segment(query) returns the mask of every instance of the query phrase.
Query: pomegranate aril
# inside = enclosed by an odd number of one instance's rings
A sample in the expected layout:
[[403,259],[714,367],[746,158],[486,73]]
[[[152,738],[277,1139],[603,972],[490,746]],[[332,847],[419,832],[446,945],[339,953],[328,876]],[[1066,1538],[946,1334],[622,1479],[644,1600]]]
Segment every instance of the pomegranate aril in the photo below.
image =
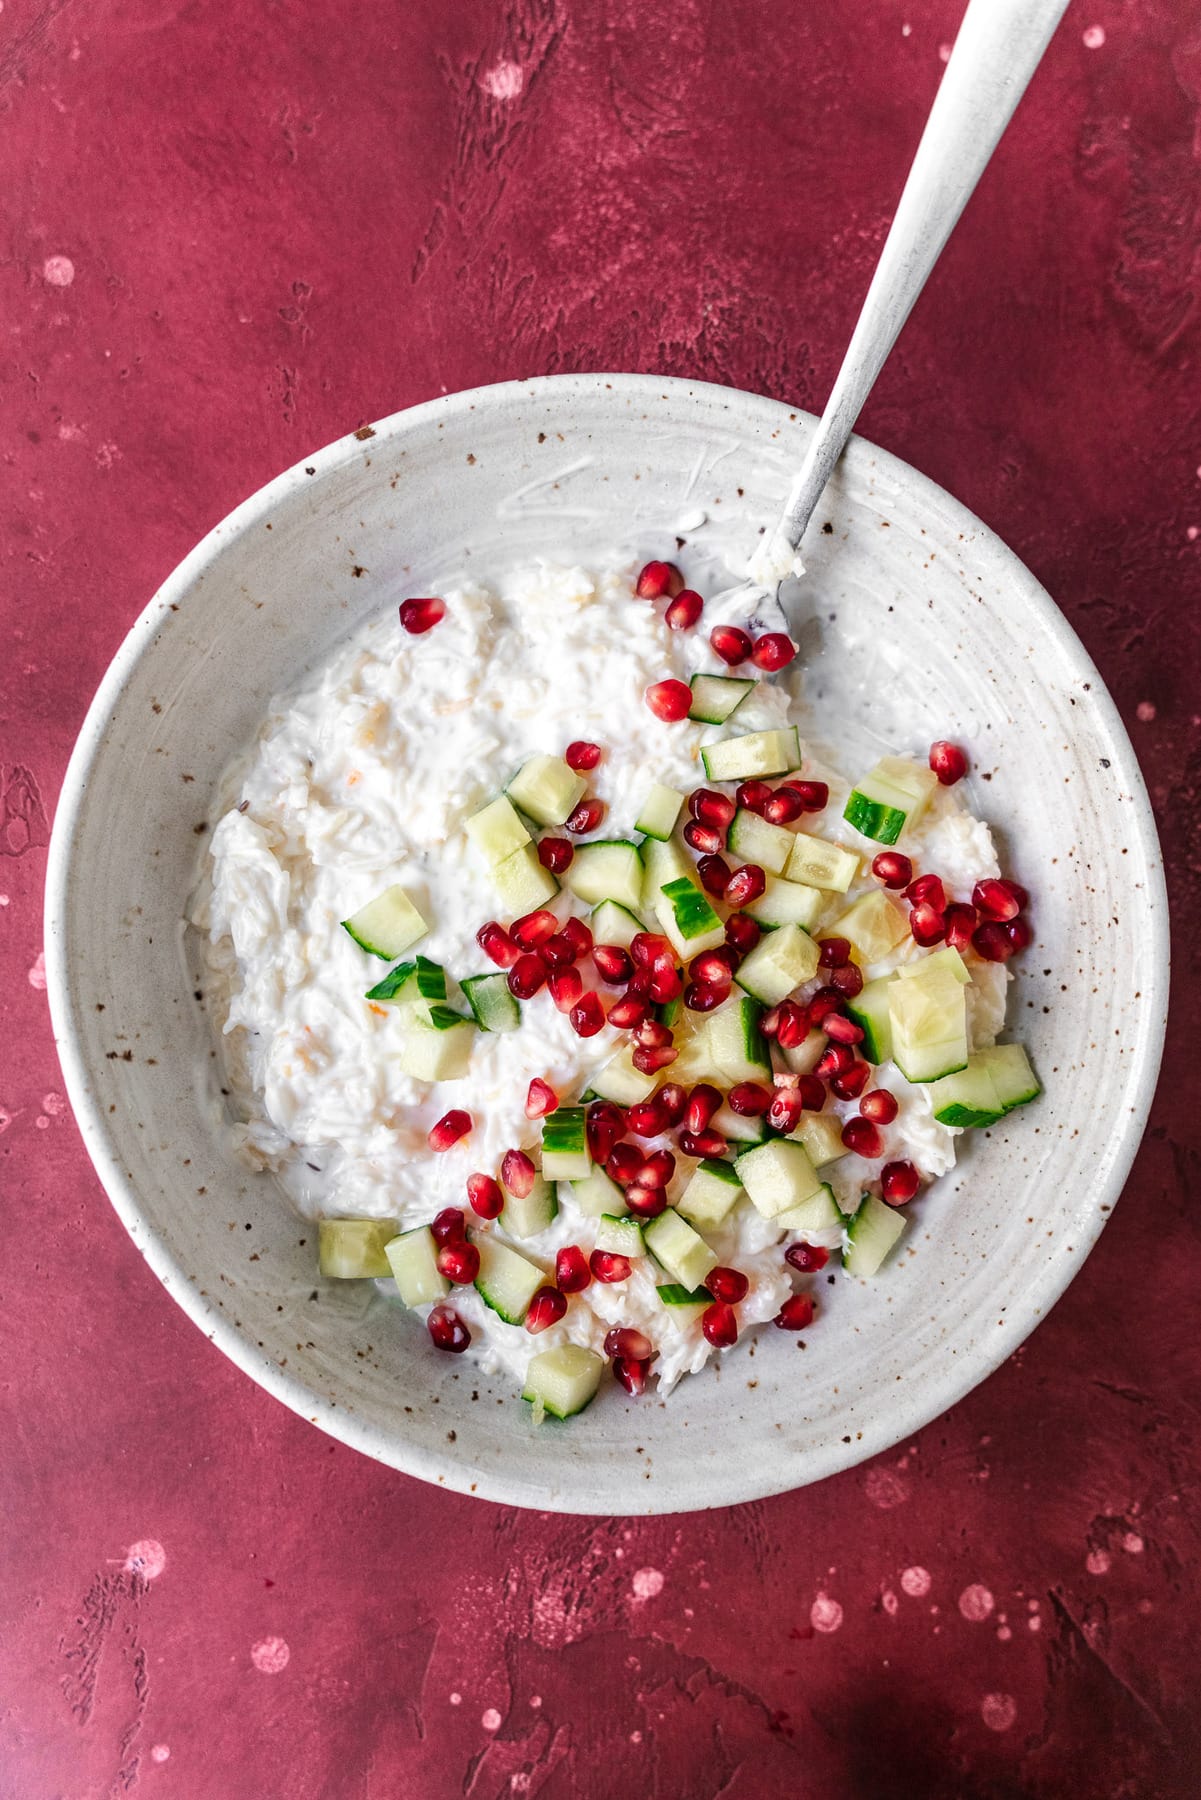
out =
[[454,1109],[446,1113],[429,1131],[427,1140],[430,1150],[436,1152],[444,1152],[469,1133],[472,1129],[473,1121],[470,1113],[460,1109]]
[[482,1173],[474,1173],[467,1178],[466,1186],[469,1202],[476,1215],[485,1219],[495,1219],[503,1208],[504,1200],[502,1190],[494,1178]]
[[744,913],[734,913],[726,921],[726,940],[744,956],[758,943],[762,934],[761,927],[753,917]]
[[649,1049],[658,1049],[666,1047],[672,1043],[674,1035],[671,1029],[656,1018],[647,1017],[634,1029],[634,1036],[640,1045]]
[[563,757],[572,770],[578,773],[587,773],[599,764],[602,754],[601,746],[586,740],[575,740],[568,745]]
[[768,784],[759,780],[750,780],[740,784],[736,790],[736,799],[739,806],[756,813],[762,815],[766,806],[772,797],[772,790]]
[[827,986],[820,989],[808,999],[807,1006],[809,1018],[813,1025],[824,1029],[824,1021],[830,1015],[844,1010],[844,997],[839,990],[831,986]]
[[675,565],[669,562],[657,560],[644,565],[637,578],[634,591],[638,598],[653,600],[665,596],[675,598],[684,590],[683,576]]
[[630,952],[636,965],[650,970],[659,957],[671,954],[671,947],[667,939],[656,934],[642,932],[636,933],[630,944]]
[[905,892],[905,899],[912,905],[927,904],[940,913],[945,912],[947,903],[943,884],[940,877],[931,872],[920,876],[910,883]]
[[625,1202],[629,1211],[640,1217],[651,1218],[659,1216],[667,1208],[667,1197],[664,1190],[632,1182],[624,1191]]
[[582,1038],[590,1038],[600,1031],[606,1022],[604,1010],[599,996],[594,992],[586,992],[571,1010],[569,1017],[573,1030]]
[[1011,937],[1011,926],[996,920],[987,920],[976,929],[971,938],[972,947],[980,957],[991,962],[1006,962],[1015,954],[1015,947]]
[[557,932],[541,945],[538,952],[551,970],[560,970],[572,966],[576,958],[575,948],[565,932]]
[[689,1010],[704,1013],[716,1009],[722,1002],[728,992],[728,986],[719,987],[697,982],[690,982],[685,989],[683,998],[685,1007]]
[[559,1321],[567,1311],[567,1298],[556,1286],[544,1285],[536,1291],[532,1298],[524,1321],[526,1330],[532,1334],[538,1334]]
[[556,1283],[561,1292],[567,1294],[578,1292],[589,1286],[592,1278],[586,1257],[578,1246],[570,1244],[557,1252],[555,1262]]
[[803,1109],[803,1098],[799,1088],[778,1088],[774,1094],[767,1113],[768,1124],[776,1131],[786,1133],[794,1130],[799,1123]]
[[748,634],[739,628],[727,625],[714,627],[709,639],[711,648],[720,659],[729,666],[736,666],[746,660],[752,653],[752,642]]
[[465,1240],[466,1226],[466,1216],[461,1209],[454,1207],[441,1209],[430,1225],[431,1234],[436,1244],[440,1246]]
[[656,1003],[665,1004],[678,997],[683,989],[683,980],[672,955],[657,958],[651,975],[650,988],[650,996]]
[[538,909],[517,919],[510,928],[510,936],[524,950],[536,949],[559,931],[559,922],[554,913],[546,909]]
[[821,1078],[827,1080],[836,1075],[842,1074],[853,1065],[856,1060],[852,1047],[832,1041],[816,1065],[814,1072]]
[[845,998],[853,998],[860,993],[864,985],[864,976],[858,965],[853,962],[848,963],[832,971],[830,978],[831,985]]
[[762,868],[753,864],[747,864],[736,870],[732,876],[726,890],[725,899],[732,908],[739,909],[761,897],[766,887],[766,876]]
[[604,1355],[611,1358],[620,1357],[648,1362],[655,1356],[654,1345],[644,1333],[634,1327],[614,1326],[607,1333],[603,1342]]
[[802,796],[795,787],[785,784],[775,790],[762,812],[765,819],[774,825],[785,825],[791,823],[801,816],[806,810]]
[[669,628],[676,630],[688,629],[695,625],[700,618],[703,607],[703,597],[693,589],[683,589],[668,606],[665,613],[665,621]]
[[[632,1182],[644,1159],[642,1153],[632,1144],[618,1143],[605,1163],[605,1171],[615,1183],[624,1188]],[[658,1120],[655,1127],[644,1135],[658,1135]]]
[[895,1096],[886,1089],[876,1089],[863,1095],[860,1101],[860,1113],[874,1124],[881,1125],[888,1124],[894,1121],[898,1115],[899,1107]]
[[972,893],[972,903],[985,918],[1006,922],[1016,917],[1021,910],[1021,905],[1011,890],[1011,885],[998,879],[985,879],[976,883]]
[[557,837],[546,837],[539,841],[537,847],[538,859],[543,866],[554,873],[560,873],[568,867],[573,859],[575,852],[574,846],[566,839]]
[[544,959],[535,952],[524,952],[508,972],[508,987],[517,999],[528,999],[538,992],[545,983],[548,972]]
[[851,959],[851,946],[848,939],[841,937],[833,937],[822,940],[820,944],[819,963],[822,967],[837,968],[846,965]]
[[731,1305],[738,1304],[745,1296],[749,1287],[749,1280],[745,1273],[736,1269],[718,1265],[710,1270],[705,1279],[704,1285],[716,1300]]
[[439,1272],[447,1279],[457,1285],[468,1285],[474,1282],[480,1270],[480,1255],[476,1246],[464,1240],[448,1242],[438,1250],[436,1259]]
[[530,1081],[525,1104],[525,1116],[532,1120],[547,1116],[555,1111],[559,1105],[559,1098],[553,1089],[542,1078],[534,1077]]
[[897,890],[907,887],[912,880],[912,862],[908,856],[894,851],[885,851],[876,855],[871,866],[872,872],[883,884],[887,888]]
[[826,1266],[830,1255],[826,1248],[805,1243],[789,1245],[785,1252],[785,1261],[792,1267],[802,1273],[811,1273],[819,1271]]
[[786,666],[797,655],[796,647],[790,638],[782,633],[768,633],[755,640],[752,651],[752,658],[756,665],[765,671],[774,672]]
[[800,1096],[803,1110],[818,1112],[825,1106],[826,1092],[824,1084],[812,1071],[800,1076],[797,1090]]
[[466,1325],[450,1307],[436,1304],[431,1310],[426,1321],[429,1334],[435,1346],[441,1350],[456,1353],[464,1351],[471,1342],[471,1335]]
[[805,812],[816,812],[824,810],[828,803],[829,797],[828,784],[819,781],[795,780],[789,784],[801,797]]
[[650,1367],[649,1361],[617,1357],[612,1364],[613,1375],[632,1397],[639,1397],[644,1391]]
[[724,832],[732,822],[736,811],[735,803],[727,796],[705,787],[692,791],[688,798],[688,805],[691,816],[700,822]]
[[647,688],[644,696],[647,706],[660,719],[666,722],[675,722],[686,718],[692,703],[692,692],[688,684],[676,679],[666,679]]
[[828,1038],[837,1043],[853,1046],[863,1041],[864,1031],[860,1026],[844,1015],[830,1014],[824,1022],[823,1028]]
[[594,1250],[589,1259],[589,1267],[594,1278],[602,1283],[611,1284],[629,1279],[631,1271],[631,1264],[628,1258],[620,1254]]
[[615,1001],[608,1011],[608,1022],[619,1029],[631,1029],[639,1025],[647,1016],[648,1009],[646,1002],[636,997],[631,997],[627,995]]
[[627,951],[620,946],[608,944],[593,946],[592,951],[593,960],[602,979],[608,984],[624,986],[630,979],[633,973],[633,963]]
[[572,916],[566,922],[558,936],[570,942],[573,953],[573,960],[577,961],[592,948],[593,936],[589,927],[576,917]]
[[868,1119],[859,1114],[844,1122],[842,1130],[842,1141],[849,1150],[868,1159],[879,1157],[883,1152],[883,1140],[877,1127]]
[[909,922],[911,934],[915,942],[922,946],[927,947],[942,941],[946,933],[945,915],[928,902],[922,902],[912,908]]
[[945,786],[955,785],[967,772],[967,760],[963,752],[956,746],[944,740],[939,740],[931,745],[929,753],[929,767],[936,775],[940,783]]
[[668,1082],[659,1088],[654,1097],[654,1102],[663,1119],[664,1129],[672,1128],[683,1120],[688,1103],[688,1095],[686,1090],[679,1082]]
[[590,1154],[594,1162],[604,1164],[626,1130],[625,1116],[614,1103],[599,1101],[589,1106],[586,1117],[586,1132]]
[[1019,911],[1024,910],[1028,907],[1030,898],[1028,891],[1020,884],[1007,878],[1003,878],[1000,884],[1017,904]]
[[[660,1135],[664,1128],[664,1120],[656,1098],[633,1105],[626,1110],[626,1128],[631,1135],[644,1138]],[[628,1179],[633,1179],[644,1158],[639,1156]],[[618,1149],[623,1151],[633,1147],[619,1145]]]
[[445,602],[439,598],[410,598],[402,602],[399,609],[400,623],[405,631],[414,635],[424,634],[444,618],[446,611]]
[[775,1037],[782,1049],[797,1048],[809,1032],[809,1019],[806,1008],[791,1000],[786,1000],[776,1009],[777,1013]]
[[767,1112],[772,1103],[773,1096],[770,1090],[756,1082],[749,1081],[739,1083],[732,1087],[728,1095],[728,1103],[732,1111],[743,1116],[758,1117]]
[[688,1132],[694,1134],[704,1132],[710,1121],[722,1103],[722,1096],[717,1088],[707,1083],[698,1083],[690,1092],[684,1117]]
[[813,1299],[808,1295],[796,1294],[785,1301],[778,1314],[774,1317],[773,1322],[778,1328],[793,1331],[801,1331],[806,1329],[812,1324],[815,1311]]
[[678,1141],[680,1147],[686,1155],[700,1159],[711,1159],[723,1157],[728,1149],[728,1143],[725,1137],[713,1130],[705,1130],[698,1132],[685,1130],[679,1134]]
[[1033,939],[1033,932],[1028,922],[1020,917],[1009,922],[1005,928],[1008,934],[1014,955],[1029,947]]
[[972,937],[978,923],[978,915],[975,907],[964,903],[953,903],[948,907],[944,916],[945,940],[947,945],[959,951],[963,951],[970,945]]
[[686,843],[693,849],[706,856],[716,856],[725,845],[725,836],[724,831],[703,824],[693,818],[684,827],[683,836]]
[[695,980],[719,987],[729,986],[741,959],[729,946],[701,953],[689,964],[689,974]]
[[872,1072],[870,1065],[862,1061],[856,1061],[851,1067],[831,1077],[829,1085],[832,1093],[838,1098],[844,1100],[853,1100],[858,1098],[870,1081]]
[[584,991],[582,976],[575,967],[554,971],[548,978],[548,987],[556,1007],[561,1013],[570,1013],[582,996]]
[[676,1165],[674,1156],[668,1150],[661,1150],[656,1152],[643,1163],[635,1178],[637,1184],[645,1187],[657,1189],[665,1188],[674,1174]]
[[885,1164],[881,1172],[881,1185],[883,1200],[892,1205],[902,1205],[908,1203],[917,1193],[920,1183],[920,1176],[915,1166],[910,1161],[896,1161]]
[[714,854],[701,855],[697,865],[697,872],[703,888],[709,893],[720,899],[724,897],[731,873],[730,865],[720,855]]
[[633,1066],[644,1074],[653,1074],[668,1066],[677,1059],[679,1052],[672,1046],[653,1048],[640,1046],[633,1052],[632,1059]]
[[589,797],[581,801],[565,822],[564,829],[576,835],[584,835],[595,831],[603,820],[606,810],[605,802],[595,797]]
[[736,1342],[738,1333],[737,1318],[731,1306],[721,1301],[716,1301],[701,1315],[701,1330],[708,1342],[718,1348],[729,1347]]
[[490,921],[480,928],[476,935],[476,941],[488,957],[498,966],[503,969],[511,968],[521,953],[519,948],[512,940],[504,928],[494,921]]
[[501,1168],[501,1177],[504,1187],[517,1198],[526,1198],[533,1189],[537,1171],[531,1158],[524,1152],[518,1149],[510,1149],[503,1156]]

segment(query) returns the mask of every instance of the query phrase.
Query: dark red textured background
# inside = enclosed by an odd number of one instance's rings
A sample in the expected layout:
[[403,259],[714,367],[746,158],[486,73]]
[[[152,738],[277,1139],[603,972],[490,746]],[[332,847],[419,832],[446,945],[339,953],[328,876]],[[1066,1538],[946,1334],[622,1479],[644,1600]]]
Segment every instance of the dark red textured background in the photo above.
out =
[[0,653],[0,1174],[4,1197],[0,1793],[4,1800],[91,1800],[131,1791],[194,1800],[565,1797],[763,1800],[770,1795],[939,1800],[1197,1795],[1198,1525],[1197,1152],[1195,961],[1201,530],[1201,19],[1194,0],[1081,0],[1066,23],[865,413],[864,432],[942,482],[1002,533],[1060,600],[1110,682],[1147,771],[1170,861],[1177,922],[1177,1024],[1154,1118],[1123,1204],[1070,1294],[1012,1363],[910,1445],[822,1487],[717,1515],[628,1522],[523,1516],[420,1487],[333,1445],[248,1383],[187,1323],[127,1243],[87,1163],[61,1093],[38,957],[47,820],[87,700],[126,628],[176,561],[229,508],[287,464],[358,423],[449,389],[543,371],[617,368],[702,376],[821,408],[938,78],[957,0],[340,0],[6,0],[0,18],[0,360],[4,633]]

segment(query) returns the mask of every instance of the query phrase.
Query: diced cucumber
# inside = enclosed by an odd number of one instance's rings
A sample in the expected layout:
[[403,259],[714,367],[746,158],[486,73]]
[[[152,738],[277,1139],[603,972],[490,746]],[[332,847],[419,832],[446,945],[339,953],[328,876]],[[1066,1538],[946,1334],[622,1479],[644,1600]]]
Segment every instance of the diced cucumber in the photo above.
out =
[[441,966],[419,955],[415,961],[400,963],[366,993],[366,1000],[400,1005],[409,1004],[445,1004],[447,997],[445,971]]
[[622,1106],[630,1106],[648,1098],[658,1084],[658,1075],[644,1073],[633,1066],[633,1048],[627,1045],[591,1078],[592,1091],[599,1097]]
[[798,733],[795,725],[752,733],[723,740],[702,749],[701,756],[706,775],[712,781],[738,781],[775,775],[799,768],[802,760]]
[[691,678],[692,702],[688,716],[693,720],[711,724],[723,724],[731,717],[757,683],[753,680],[702,674],[696,674]]
[[342,923],[344,929],[367,952],[387,961],[394,961],[428,933],[428,925],[403,888],[398,884],[394,884]]
[[542,1120],[542,1172],[548,1181],[572,1181],[586,1178],[592,1167],[586,1132],[586,1107],[560,1107]]
[[604,1252],[618,1254],[631,1258],[641,1257],[646,1253],[642,1227],[638,1219],[632,1215],[624,1214],[620,1215],[604,1214],[598,1222],[596,1232],[596,1248]]
[[489,874],[507,916],[516,917],[539,908],[559,892],[559,884],[555,876],[541,864],[533,843],[524,846],[491,868]]
[[527,1368],[522,1398],[534,1405],[536,1415],[547,1412],[558,1419],[566,1419],[584,1410],[597,1393],[604,1367],[604,1358],[584,1346],[568,1343],[539,1353],[531,1358]]
[[402,1071],[416,1079],[430,1082],[459,1080],[466,1075],[470,1064],[477,1028],[473,1020],[465,1019],[444,1007],[435,1006],[430,1009],[428,1022],[413,1020],[395,1057]]
[[509,798],[502,794],[464,822],[467,834],[487,865],[494,866],[531,841],[530,835]]
[[477,1023],[484,1030],[495,1033],[502,1033],[517,1029],[521,1021],[520,1004],[509,990],[506,976],[503,972],[497,971],[462,978],[460,985]]
[[644,874],[641,905],[644,912],[653,913],[664,886],[678,879],[691,879],[694,872],[694,865],[674,836],[666,840],[645,839],[641,846]]
[[940,970],[952,974],[964,985],[972,980],[971,972],[957,949],[950,946],[944,946],[938,950],[933,950],[913,962],[901,964],[896,971],[898,978],[907,979],[927,976],[930,971]]
[[759,1002],[749,997],[741,997],[729,1001],[708,1017],[705,1048],[709,1060],[728,1086],[743,1081],[770,1081],[770,1058],[759,1025],[763,1010]]
[[320,1273],[325,1277],[337,1279],[385,1278],[392,1272],[384,1248],[397,1233],[396,1221],[372,1219],[320,1219],[318,1228]]
[[715,1112],[710,1122],[710,1128],[733,1143],[750,1145],[765,1141],[769,1134],[765,1116],[753,1116],[736,1113],[726,1101]]
[[739,862],[756,864],[769,874],[779,875],[783,873],[793,852],[794,834],[782,827],[772,824],[749,809],[739,808],[728,830],[728,849]]
[[518,1252],[487,1234],[480,1234],[474,1241],[480,1255],[480,1269],[474,1284],[485,1304],[506,1323],[518,1325],[523,1323],[534,1293],[548,1280],[545,1272]]
[[746,904],[743,909],[762,924],[777,926],[795,924],[808,931],[815,923],[825,903],[825,896],[818,889],[786,879],[766,874],[764,894]]
[[504,1205],[498,1217],[500,1225],[510,1236],[524,1240],[538,1235],[549,1227],[559,1213],[556,1188],[543,1172],[537,1172],[530,1193],[523,1196],[512,1193],[502,1179],[500,1183],[504,1197]]
[[638,847],[628,840],[602,840],[578,846],[566,875],[567,886],[584,902],[591,905],[608,900],[630,909],[641,905],[644,871]]
[[740,1177],[732,1164],[714,1159],[706,1159],[698,1165],[676,1205],[676,1209],[685,1220],[701,1231],[720,1225],[744,1191]]
[[1004,1107],[999,1097],[988,1066],[980,1054],[969,1056],[967,1067],[931,1083],[929,1091],[935,1118],[945,1125],[958,1128],[984,1128],[996,1123],[1004,1114]]
[[657,1289],[658,1299],[665,1310],[669,1321],[682,1332],[698,1322],[703,1314],[713,1303],[713,1295],[703,1286],[692,1289],[677,1283],[660,1285]]
[[785,871],[788,879],[803,883],[826,892],[846,892],[858,873],[860,859],[857,852],[821,838],[798,832],[794,835],[789,863]]
[[987,1065],[999,1098],[1007,1113],[1039,1096],[1042,1090],[1024,1049],[1020,1044],[996,1045],[980,1053]]
[[889,999],[894,977],[886,976],[866,983],[858,995],[847,1000],[847,1012],[852,1021],[860,1026],[865,1035],[859,1049],[865,1060],[874,1064],[880,1064],[892,1058],[892,1032]]
[[599,1218],[606,1213],[619,1214],[624,1206],[624,1193],[621,1187],[610,1178],[602,1167],[594,1164],[586,1178],[569,1183],[573,1199],[579,1211],[586,1217]]
[[687,959],[725,944],[725,927],[704,893],[692,880],[685,877],[667,883],[655,908],[655,913],[668,939],[681,957]]
[[901,1213],[871,1194],[865,1194],[858,1209],[847,1228],[847,1243],[843,1255],[843,1265],[847,1272],[857,1276],[870,1277],[876,1273],[905,1229],[905,1220]]
[[385,1245],[385,1254],[401,1299],[407,1307],[414,1307],[436,1301],[446,1295],[450,1284],[437,1267],[437,1247],[428,1226],[422,1226],[394,1237]]
[[635,829],[654,839],[663,841],[670,838],[678,820],[686,798],[678,791],[659,783],[654,783],[645,797],[635,822]]
[[823,1187],[804,1146],[793,1138],[778,1138],[744,1152],[737,1157],[736,1170],[752,1203],[764,1217],[771,1218],[794,1209]]
[[676,996],[674,999],[656,1004],[654,1010],[656,1020],[670,1028],[675,1028],[683,1010],[683,1002],[681,996]]
[[818,971],[820,956],[818,945],[796,924],[783,924],[777,930],[762,938],[747,955],[736,971],[735,981],[746,991],[769,1006],[777,1005]]
[[847,938],[861,966],[868,967],[886,958],[909,933],[909,921],[906,911],[883,889],[874,889],[860,898],[827,929],[826,935]]
[[812,1072],[824,1053],[828,1042],[827,1035],[815,1028],[810,1030],[800,1044],[790,1048],[780,1046],[777,1041],[775,1048],[787,1069],[794,1074],[806,1074]]
[[843,1225],[843,1216],[837,1204],[831,1187],[824,1183],[814,1194],[794,1207],[774,1217],[772,1223],[780,1229],[804,1235]]
[[795,1130],[790,1135],[804,1145],[814,1169],[818,1170],[848,1154],[841,1135],[842,1121],[836,1114],[806,1112]]
[[865,836],[885,844],[895,843],[907,825],[917,822],[938,783],[933,772],[906,758],[885,757],[856,785],[847,803],[843,818]]
[[889,996],[893,1059],[910,1082],[929,1082],[966,1067],[968,1057],[965,989],[954,974],[943,969],[933,971],[927,976],[892,983]]
[[629,948],[634,936],[646,929],[643,923],[631,910],[613,901],[603,900],[593,911],[590,918],[590,926],[594,943]]
[[711,1269],[717,1265],[718,1259],[707,1243],[677,1211],[670,1208],[646,1223],[642,1231],[646,1247],[667,1273],[683,1286],[693,1289],[701,1285]]
[[560,825],[567,819],[585,793],[587,782],[585,777],[573,771],[562,758],[538,753],[527,760],[509,783],[506,791],[510,800],[528,817],[543,826]]

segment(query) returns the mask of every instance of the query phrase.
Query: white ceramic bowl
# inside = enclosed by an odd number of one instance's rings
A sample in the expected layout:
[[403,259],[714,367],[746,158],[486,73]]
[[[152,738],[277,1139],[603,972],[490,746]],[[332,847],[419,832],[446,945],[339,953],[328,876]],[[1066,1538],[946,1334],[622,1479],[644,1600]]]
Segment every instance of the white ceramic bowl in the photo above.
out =
[[214,786],[231,754],[251,741],[272,697],[399,591],[434,592],[458,571],[487,572],[533,551],[579,561],[620,551],[661,555],[679,531],[697,551],[743,559],[778,507],[814,421],[777,403],[716,387],[640,376],[567,376],[453,394],[339,441],[271,483],[218,526],[174,573],[122,644],[87,718],[66,778],[50,853],[46,948],[51,1006],[69,1093],[94,1164],[132,1238],[168,1290],[220,1349],[294,1410],[352,1446],[409,1474],[503,1502],[583,1513],[679,1511],[747,1500],[823,1478],[915,1432],[993,1370],[1039,1321],[1081,1265],[1119,1194],[1145,1122],[1157,1072],[1166,1005],[1167,929],[1160,861],[1149,805],[1129,742],[1095,668],[1051,600],[996,536],[925,478],[864,441],[853,441],[814,524],[804,600],[816,614],[806,633],[807,695],[834,750],[853,759],[876,743],[917,750],[945,734],[972,750],[975,800],[1008,845],[1010,866],[1034,889],[1037,938],[1011,996],[1010,1025],[1026,1040],[1047,1089],[1043,1101],[968,1144],[957,1170],[920,1203],[906,1249],[874,1283],[837,1280],[802,1354],[792,1336],[770,1330],[660,1403],[610,1392],[570,1426],[535,1428],[513,1390],[432,1349],[422,1325],[363,1285],[317,1282],[314,1230],[293,1217],[268,1178],[251,1178],[228,1157],[206,1096],[212,1041],[186,965],[180,923]]

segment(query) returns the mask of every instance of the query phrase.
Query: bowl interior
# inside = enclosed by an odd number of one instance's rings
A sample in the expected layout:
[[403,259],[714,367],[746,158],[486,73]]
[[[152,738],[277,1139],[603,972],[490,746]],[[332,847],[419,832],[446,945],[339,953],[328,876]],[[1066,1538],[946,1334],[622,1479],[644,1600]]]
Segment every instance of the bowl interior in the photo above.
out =
[[47,948],[53,1013],[73,1103],[99,1171],[134,1239],[169,1289],[227,1354],[297,1411],[368,1453],[420,1477],[503,1501],[578,1512],[675,1511],[748,1499],[824,1477],[922,1426],[1004,1358],[1066,1286],[1116,1199],[1150,1103],[1162,1033],[1166,956],[1163,889],[1149,807],[1129,744],[1094,668],[1046,594],[995,537],[933,485],[865,442],[854,441],[814,523],[801,599],[809,735],[852,763],[879,746],[919,749],[945,734],[970,747],[976,806],[998,830],[1015,873],[1034,889],[1037,938],[1010,999],[1010,1028],[1025,1039],[1048,1093],[1043,1103],[963,1145],[960,1165],[921,1205],[902,1254],[870,1285],[842,1278],[822,1290],[823,1319],[803,1340],[768,1332],[661,1403],[607,1398],[568,1426],[536,1428],[510,1388],[433,1351],[421,1325],[365,1285],[316,1283],[314,1229],[292,1215],[269,1178],[248,1176],[224,1150],[208,1017],[189,965],[180,921],[221,769],[254,735],[270,701],[360,623],[400,597],[539,553],[569,561],[664,552],[680,536],[686,558],[743,560],[778,507],[813,423],[808,415],[725,389],[639,377],[564,377],[451,396],[333,445],[274,483],[219,526],[168,582],[122,648],[90,714],[68,776],[51,855]]

